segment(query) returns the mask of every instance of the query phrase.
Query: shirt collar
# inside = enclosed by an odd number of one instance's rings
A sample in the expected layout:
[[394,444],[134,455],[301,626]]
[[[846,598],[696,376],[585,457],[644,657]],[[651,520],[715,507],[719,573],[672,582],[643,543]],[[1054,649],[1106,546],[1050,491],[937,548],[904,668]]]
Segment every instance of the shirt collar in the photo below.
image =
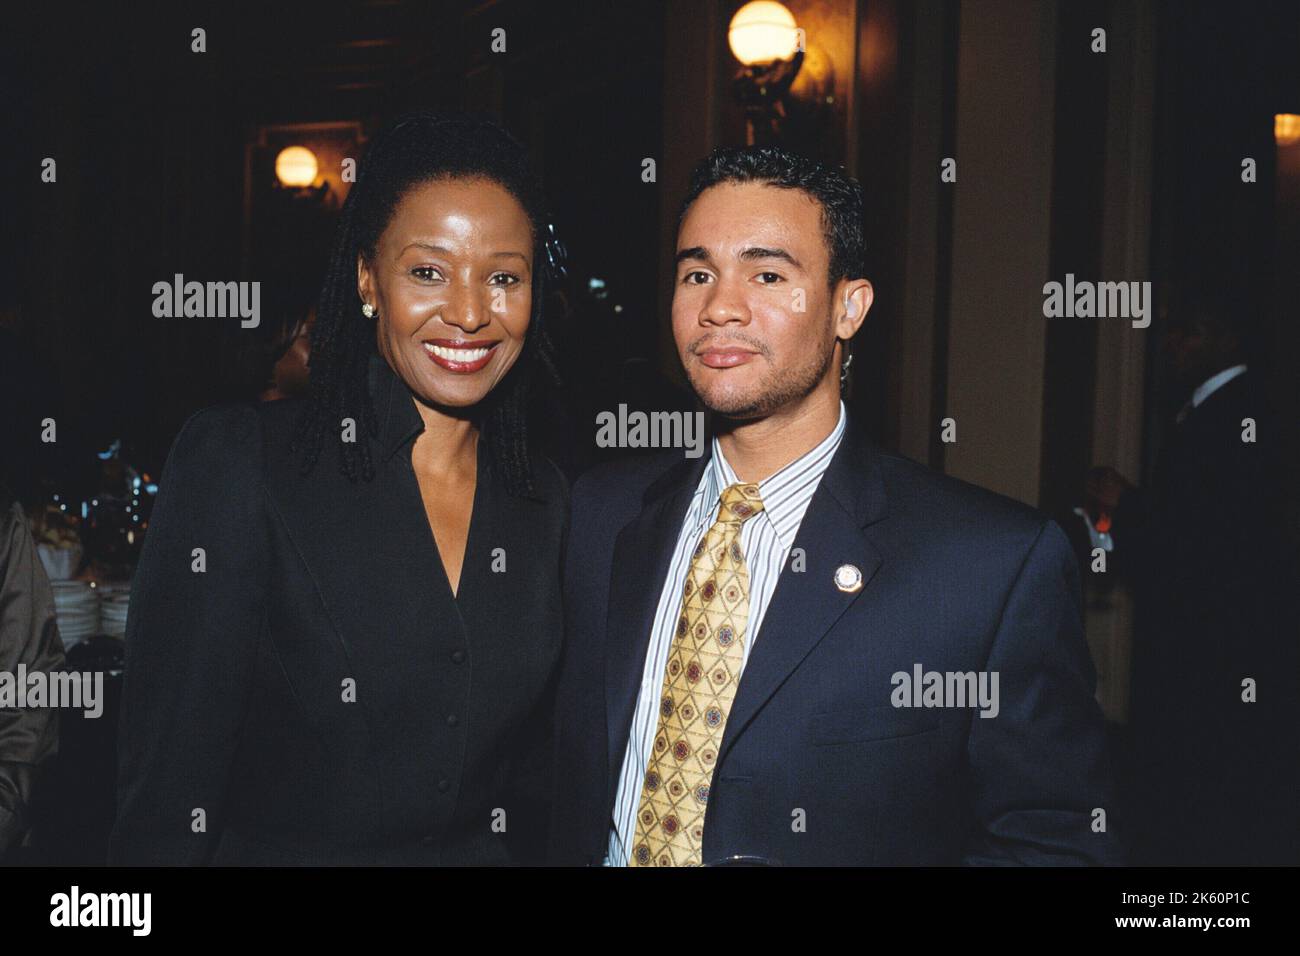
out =
[[1193,407],[1197,407],[1221,387],[1247,371],[1247,364],[1239,364],[1223,370],[1210,377],[1194,391],[1191,401]]
[[372,352],[368,361],[368,384],[377,419],[378,435],[382,451],[382,457],[386,461],[423,431],[423,421],[407,388],[400,378],[377,352]]
[[[846,428],[846,409],[841,400],[837,423],[830,434],[811,450],[783,467],[772,475],[758,482],[760,496],[764,505],[763,513],[772,524],[783,547],[789,548],[817,484],[840,445]],[[723,453],[716,435],[712,441],[712,453],[709,466],[705,471],[701,486],[705,503],[711,507],[704,515],[710,519],[724,489],[740,481]]]

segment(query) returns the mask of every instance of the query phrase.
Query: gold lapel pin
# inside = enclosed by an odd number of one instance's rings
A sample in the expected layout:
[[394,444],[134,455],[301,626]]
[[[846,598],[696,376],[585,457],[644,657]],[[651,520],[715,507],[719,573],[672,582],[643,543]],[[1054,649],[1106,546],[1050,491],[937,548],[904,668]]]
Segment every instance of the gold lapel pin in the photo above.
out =
[[834,575],[834,582],[839,590],[846,593],[854,593],[861,589],[863,583],[862,572],[853,564],[844,564],[837,569]]

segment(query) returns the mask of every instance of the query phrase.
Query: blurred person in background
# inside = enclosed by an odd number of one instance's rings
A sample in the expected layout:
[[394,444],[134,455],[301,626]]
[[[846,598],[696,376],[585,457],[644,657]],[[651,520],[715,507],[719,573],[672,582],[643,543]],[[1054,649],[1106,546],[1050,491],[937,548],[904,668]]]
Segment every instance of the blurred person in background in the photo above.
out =
[[268,279],[263,288],[267,301],[266,314],[256,328],[238,330],[233,339],[233,367],[228,392],[232,400],[274,401],[286,398],[305,397],[309,390],[310,334],[316,318],[315,300],[320,283],[313,276],[280,276]]
[[[51,586],[40,560],[22,508],[11,492],[0,484],[0,673],[17,682],[21,666],[26,673],[59,671],[64,665],[64,650],[58,634]],[[0,862],[10,862],[28,830],[32,797],[43,765],[58,752],[58,712],[53,708],[10,707],[0,700]]]
[[1131,798],[1134,815],[1134,863],[1152,865],[1299,864],[1297,770],[1300,766],[1300,661],[1297,656],[1296,559],[1285,531],[1285,486],[1281,427],[1250,359],[1248,310],[1215,287],[1173,289],[1161,345],[1179,409],[1169,424],[1148,485],[1139,488],[1111,467],[1093,468],[1086,481],[1087,506],[1092,515],[1109,514],[1114,548],[1108,568],[1133,586],[1136,604],[1130,721]]

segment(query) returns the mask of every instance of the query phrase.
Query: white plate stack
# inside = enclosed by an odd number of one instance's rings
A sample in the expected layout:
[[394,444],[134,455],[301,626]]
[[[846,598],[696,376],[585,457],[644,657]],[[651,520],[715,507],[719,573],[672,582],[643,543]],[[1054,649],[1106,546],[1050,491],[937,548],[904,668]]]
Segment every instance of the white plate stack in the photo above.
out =
[[65,650],[98,633],[100,629],[100,595],[88,582],[76,580],[56,580],[51,582],[59,631]]
[[100,596],[101,632],[106,635],[119,638],[124,637],[125,633],[130,593],[130,583],[101,583],[97,588]]

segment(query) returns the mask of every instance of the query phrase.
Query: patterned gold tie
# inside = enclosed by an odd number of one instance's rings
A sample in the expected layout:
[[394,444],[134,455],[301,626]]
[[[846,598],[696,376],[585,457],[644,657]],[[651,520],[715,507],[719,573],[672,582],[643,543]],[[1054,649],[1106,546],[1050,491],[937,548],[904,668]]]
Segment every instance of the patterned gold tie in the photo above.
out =
[[664,675],[660,704],[660,716],[638,808],[636,835],[630,866],[699,866],[702,859],[703,826],[713,771],[741,672],[749,608],[749,576],[739,538],[743,523],[764,508],[756,484],[735,484],[722,491],[718,517],[695,548],[683,588],[683,600]]

